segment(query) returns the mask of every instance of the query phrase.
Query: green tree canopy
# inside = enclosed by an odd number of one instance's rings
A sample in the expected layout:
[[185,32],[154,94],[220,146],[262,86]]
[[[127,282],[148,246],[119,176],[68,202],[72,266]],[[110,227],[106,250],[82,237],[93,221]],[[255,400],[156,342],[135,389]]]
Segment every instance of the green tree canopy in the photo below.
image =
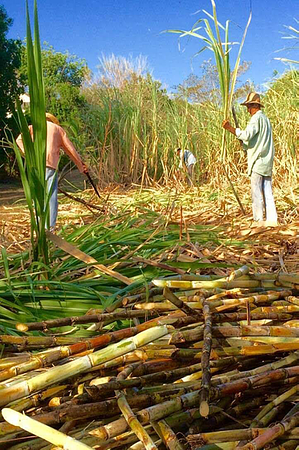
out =
[[[57,116],[61,122],[70,122],[80,120],[80,109],[85,103],[84,98],[81,94],[81,87],[90,72],[84,59],[81,59],[74,55],[72,55],[67,51],[63,53],[55,51],[53,47],[45,43],[42,52],[42,62],[45,88],[46,108],[48,111]],[[23,76],[27,77],[27,64],[25,54],[25,49],[23,47],[21,73]]]
[[1,129],[3,125],[3,121],[6,122],[7,114],[13,111],[16,98],[17,98],[22,91],[22,84],[17,76],[17,70],[21,64],[21,41],[12,39],[7,39],[6,37],[7,33],[13,22],[12,18],[9,18],[4,7],[0,4],[0,117],[2,122]]

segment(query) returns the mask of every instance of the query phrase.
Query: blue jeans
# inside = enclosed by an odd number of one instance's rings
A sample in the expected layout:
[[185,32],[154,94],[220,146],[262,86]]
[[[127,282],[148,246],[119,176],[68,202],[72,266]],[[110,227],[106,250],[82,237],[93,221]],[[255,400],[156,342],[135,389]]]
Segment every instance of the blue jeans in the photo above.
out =
[[58,178],[56,169],[46,168],[46,174],[47,188],[48,194],[51,190],[51,194],[49,202],[49,220],[50,228],[56,227],[55,226],[57,218],[58,208]]
[[265,210],[266,221],[277,222],[277,214],[273,195],[272,188],[272,180],[270,176],[263,176],[257,173],[252,172],[251,177],[251,189],[252,203],[253,217],[254,221],[262,221],[264,216],[264,212]]

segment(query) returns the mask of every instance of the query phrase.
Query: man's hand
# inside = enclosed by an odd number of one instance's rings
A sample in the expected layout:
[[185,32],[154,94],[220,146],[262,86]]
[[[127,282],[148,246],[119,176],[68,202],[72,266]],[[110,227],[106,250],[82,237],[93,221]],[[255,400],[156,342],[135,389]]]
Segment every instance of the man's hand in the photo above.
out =
[[230,121],[228,119],[224,119],[226,120],[223,120],[222,125],[222,127],[228,130],[229,130],[229,129],[231,126]]
[[88,168],[84,163],[82,164],[83,168],[83,173],[86,174],[88,173]]
[[231,125],[229,120],[228,119],[224,119],[222,123],[222,127],[230,132],[235,135],[236,133],[235,134],[236,129]]

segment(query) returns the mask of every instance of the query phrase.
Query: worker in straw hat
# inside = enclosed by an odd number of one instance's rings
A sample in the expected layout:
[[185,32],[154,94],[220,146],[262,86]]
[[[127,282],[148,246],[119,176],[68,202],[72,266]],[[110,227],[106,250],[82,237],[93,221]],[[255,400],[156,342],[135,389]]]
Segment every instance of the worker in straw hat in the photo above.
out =
[[[56,224],[58,208],[58,178],[57,173],[60,154],[60,149],[62,149],[76,165],[81,173],[88,173],[88,168],[83,162],[80,156],[64,130],[60,125],[58,119],[53,115],[46,112],[47,128],[46,166],[46,176],[48,193],[51,189],[51,195],[49,203],[49,222],[50,230],[53,230]],[[19,135],[16,141],[23,154],[24,154],[24,149],[21,135]],[[29,128],[32,137],[33,135],[32,124]]]
[[[243,148],[247,151],[248,163],[248,174],[251,178],[251,190],[253,217],[254,221],[257,226],[277,226],[277,214],[272,189],[272,174],[274,155],[274,149],[272,131],[271,125],[269,120],[262,111],[263,106],[260,100],[260,95],[254,92],[248,94],[246,100],[241,105],[246,106],[251,118],[245,130],[233,127],[227,119],[223,121],[222,126],[243,142]],[[265,211],[266,221],[263,220],[264,216],[264,209]]]

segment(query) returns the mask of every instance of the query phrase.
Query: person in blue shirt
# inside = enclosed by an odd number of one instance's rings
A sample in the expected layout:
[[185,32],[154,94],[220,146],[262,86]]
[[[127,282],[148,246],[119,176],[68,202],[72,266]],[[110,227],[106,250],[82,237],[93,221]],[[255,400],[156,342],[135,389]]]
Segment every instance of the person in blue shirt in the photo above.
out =
[[180,159],[180,161],[179,168],[183,168],[183,163],[187,169],[188,177],[187,181],[189,186],[193,186],[194,185],[193,181],[194,173],[194,166],[196,162],[196,159],[193,153],[189,150],[182,150],[181,148],[177,148],[177,154]]

